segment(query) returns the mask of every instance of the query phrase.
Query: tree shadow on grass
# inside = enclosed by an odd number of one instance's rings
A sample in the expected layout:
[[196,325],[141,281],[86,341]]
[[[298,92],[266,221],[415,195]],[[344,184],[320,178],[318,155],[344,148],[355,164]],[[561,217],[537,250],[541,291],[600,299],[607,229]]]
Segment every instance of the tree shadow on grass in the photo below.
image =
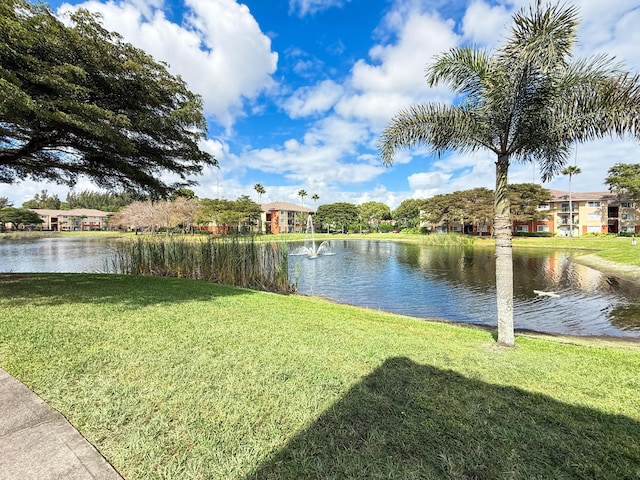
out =
[[606,414],[592,409],[561,403],[546,396],[508,387],[498,386],[464,377],[454,372],[417,364],[406,358],[391,358],[356,385],[315,422],[245,479],[407,479],[462,478],[485,479],[511,478],[532,479],[596,478],[627,479],[640,478],[640,423],[626,417]]
[[156,304],[185,302],[197,300],[205,300],[214,301],[217,297],[254,294],[256,291],[212,283],[204,280],[195,280],[182,278],[102,274],[0,274],[0,295],[6,300],[10,300],[12,305],[38,305],[43,306],[69,303],[90,304],[115,304],[142,307]]

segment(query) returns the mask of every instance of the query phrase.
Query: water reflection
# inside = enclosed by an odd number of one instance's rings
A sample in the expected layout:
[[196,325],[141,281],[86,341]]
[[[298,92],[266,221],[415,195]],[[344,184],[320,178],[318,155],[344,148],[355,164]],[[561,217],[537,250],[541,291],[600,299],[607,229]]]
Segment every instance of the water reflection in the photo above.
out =
[[[300,293],[318,295],[342,302],[421,317],[435,317],[458,321],[494,325],[496,320],[494,251],[490,249],[431,247],[380,241],[333,241],[332,249],[337,253],[336,257],[313,260],[297,258],[291,261],[291,278],[296,281]],[[608,335],[640,337],[640,308],[637,283],[609,276],[572,261],[569,252],[532,250],[514,252],[514,307],[516,328],[577,335]],[[558,293],[558,298],[537,295],[533,290]]]
[[45,238],[30,240],[0,240],[0,272],[18,272],[27,273],[46,272],[69,273],[108,273],[110,269],[109,257],[113,252],[110,240],[82,237],[66,237],[64,238]]

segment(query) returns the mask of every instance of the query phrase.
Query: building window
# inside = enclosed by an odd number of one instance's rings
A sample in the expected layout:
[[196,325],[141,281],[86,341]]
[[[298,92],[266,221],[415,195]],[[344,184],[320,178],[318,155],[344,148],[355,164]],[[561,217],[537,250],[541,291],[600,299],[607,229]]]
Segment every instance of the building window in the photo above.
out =
[[635,208],[635,204],[631,202],[621,202],[620,206],[623,208]]
[[623,233],[635,233],[635,227],[631,226],[622,226],[620,230],[622,234]]
[[549,226],[547,225],[538,225],[537,228],[537,232],[549,232]]
[[588,220],[593,221],[597,221],[601,220],[601,214],[599,213],[588,213],[587,218]]
[[628,213],[630,214],[622,214],[621,216],[621,220],[631,221],[635,220],[635,215],[632,213]]
[[529,230],[528,225],[518,225],[516,229],[518,233],[519,232],[529,232]]
[[548,210],[550,209],[550,205],[548,204],[539,204],[537,208],[540,211],[544,210]]
[[601,202],[599,201],[589,201],[588,203],[587,201],[587,206],[591,208],[598,208],[601,206]]
[[600,233],[601,231],[601,227],[599,226],[587,226],[587,233]]
[[570,210],[570,206],[568,202],[566,203],[561,203],[560,207],[562,212],[569,212]]

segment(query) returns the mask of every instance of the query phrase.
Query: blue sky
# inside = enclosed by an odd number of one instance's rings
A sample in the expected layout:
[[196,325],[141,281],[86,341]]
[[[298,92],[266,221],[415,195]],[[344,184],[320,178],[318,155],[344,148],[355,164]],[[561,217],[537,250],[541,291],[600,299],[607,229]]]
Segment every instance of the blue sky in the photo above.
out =
[[[483,186],[494,188],[494,157],[486,152],[462,155],[453,152],[442,158],[434,158],[423,148],[400,152],[392,168],[383,167],[375,150],[380,132],[398,110],[415,103],[454,100],[446,88],[429,89],[424,79],[425,69],[434,56],[454,46],[471,44],[491,50],[507,35],[512,13],[530,3],[523,0],[192,0],[55,0],[48,2],[57,14],[80,7],[101,13],[106,29],[118,31],[125,39],[170,65],[170,70],[184,78],[191,90],[202,95],[210,134],[202,146],[220,161],[220,169],[210,169],[197,179],[196,194],[202,198],[236,198],[244,193],[257,200],[254,183],[262,183],[267,191],[261,201],[287,201],[299,203],[298,189],[309,192],[304,205],[311,205],[310,195],[319,194],[319,203],[381,201],[394,208],[405,198],[427,198],[439,193]],[[582,20],[576,56],[607,53],[625,61],[627,69],[640,72],[640,7],[636,0],[577,0]],[[584,172],[573,179],[573,191],[600,191],[608,168],[617,162],[638,163],[640,156],[638,141],[609,139],[578,146],[575,162]],[[0,185],[0,196],[8,196],[17,206],[44,188],[64,199],[69,187],[25,181],[17,186]],[[539,181],[534,165],[513,165],[510,182]],[[567,190],[568,178],[560,177],[543,186]],[[96,189],[88,181],[81,179],[75,190]]]

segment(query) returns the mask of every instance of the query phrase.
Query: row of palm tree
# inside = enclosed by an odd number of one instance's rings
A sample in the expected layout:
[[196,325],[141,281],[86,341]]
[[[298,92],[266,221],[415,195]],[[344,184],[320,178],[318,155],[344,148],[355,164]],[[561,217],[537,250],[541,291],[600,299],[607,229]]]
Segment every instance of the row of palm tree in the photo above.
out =
[[[261,199],[262,195],[266,193],[265,187],[259,183],[254,184],[254,190],[258,193],[259,197],[259,203],[261,203]],[[304,197],[308,195],[307,190],[302,189],[297,192],[297,196],[301,197],[301,205],[304,206],[303,201]],[[310,197],[314,200],[314,204],[317,204],[317,200],[320,198],[318,194],[314,194]]]
[[382,163],[391,166],[397,149],[425,145],[440,157],[450,151],[473,152],[483,149],[496,154],[495,220],[494,225],[496,249],[496,288],[498,324],[498,343],[514,347],[512,235],[509,198],[507,193],[508,171],[512,162],[538,162],[544,182],[562,171],[575,144],[612,135],[640,137],[640,75],[626,71],[613,57],[604,55],[573,61],[573,48],[577,42],[578,8],[565,3],[544,5],[538,0],[536,6],[521,9],[514,16],[510,35],[502,46],[494,52],[468,47],[454,48],[440,55],[426,71],[430,86],[446,83],[459,99],[456,104],[429,103],[412,106],[399,112],[382,132],[379,147]]

